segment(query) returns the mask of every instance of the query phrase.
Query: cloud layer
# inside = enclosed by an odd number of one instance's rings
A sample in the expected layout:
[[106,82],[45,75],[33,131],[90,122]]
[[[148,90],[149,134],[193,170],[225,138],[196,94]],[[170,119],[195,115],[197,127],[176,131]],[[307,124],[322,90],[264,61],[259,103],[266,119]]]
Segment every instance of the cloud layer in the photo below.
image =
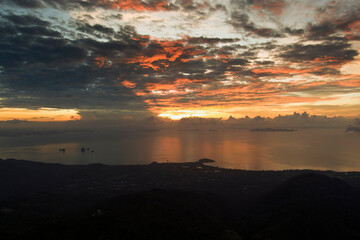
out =
[[57,1],[51,0],[0,0],[3,7],[0,13],[0,32],[2,36],[0,43],[0,105],[7,109],[13,108],[42,109],[46,108],[75,109],[83,119],[126,118],[154,115],[175,118],[192,116],[207,117],[249,116],[262,115],[274,116],[281,113],[305,110],[318,114],[356,116],[360,109],[360,63],[358,51],[360,47],[360,3],[354,0],[329,1],[267,0],[209,1],[181,0],[118,0]]

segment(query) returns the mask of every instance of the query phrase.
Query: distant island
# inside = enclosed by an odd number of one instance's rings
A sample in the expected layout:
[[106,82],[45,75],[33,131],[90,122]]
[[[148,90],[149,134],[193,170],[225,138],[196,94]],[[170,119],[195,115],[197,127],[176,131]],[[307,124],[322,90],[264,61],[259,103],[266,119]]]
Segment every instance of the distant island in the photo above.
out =
[[360,132],[360,127],[349,127],[344,131],[347,132]]
[[209,163],[213,163],[217,161],[211,159],[205,158],[198,160],[198,162],[202,164]]
[[252,132],[290,132],[297,131],[296,129],[292,129],[278,128],[257,128],[249,130]]

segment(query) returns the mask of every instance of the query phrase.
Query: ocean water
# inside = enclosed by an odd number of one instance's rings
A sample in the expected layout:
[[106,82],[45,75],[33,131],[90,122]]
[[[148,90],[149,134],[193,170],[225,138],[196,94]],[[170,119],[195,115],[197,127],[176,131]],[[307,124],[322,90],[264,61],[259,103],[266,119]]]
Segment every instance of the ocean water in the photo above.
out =
[[[74,164],[81,164],[100,163],[117,165],[126,164],[146,164],[154,161],[161,162],[187,162],[196,161],[202,158],[208,158],[216,160],[214,165],[227,168],[254,170],[312,169],[344,171],[360,171],[360,133],[346,132],[342,129],[303,129],[293,132],[251,132],[247,130],[207,130],[180,131],[174,130],[116,132],[81,132],[35,136],[7,137],[0,137],[0,159],[13,158],[53,163]],[[81,147],[89,148],[90,150],[83,153],[80,151]],[[66,148],[66,153],[59,152],[59,148]]]

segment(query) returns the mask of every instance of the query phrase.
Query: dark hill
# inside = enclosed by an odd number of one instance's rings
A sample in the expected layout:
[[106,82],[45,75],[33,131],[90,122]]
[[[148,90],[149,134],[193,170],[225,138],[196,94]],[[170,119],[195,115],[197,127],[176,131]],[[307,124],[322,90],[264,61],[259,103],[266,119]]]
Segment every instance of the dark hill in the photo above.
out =
[[76,216],[58,221],[54,223],[43,226],[41,230],[37,229],[34,230],[31,238],[36,239],[65,239],[69,240],[74,239],[85,239],[89,240],[96,239],[119,239],[144,240],[149,239],[166,240],[171,239],[175,240],[186,239],[204,239],[208,240],[215,239],[242,239],[227,224],[222,205],[217,198],[210,194],[201,192],[187,192],[175,190],[153,190],[150,191],[122,196],[102,201],[92,208]]
[[112,166],[99,164],[85,165],[71,165],[50,164],[13,160],[0,160],[0,239],[12,240],[25,239],[136,239],[239,239],[237,233],[245,239],[360,239],[360,199],[359,195],[360,177],[359,172],[343,172],[300,170],[274,171],[251,171],[224,169],[206,165],[200,162],[178,163],[157,163],[145,165]]
[[360,239],[360,193],[358,189],[337,178],[332,178],[321,174],[309,173],[294,177],[288,180],[259,200],[255,208],[250,214],[248,234],[253,239],[293,239]]

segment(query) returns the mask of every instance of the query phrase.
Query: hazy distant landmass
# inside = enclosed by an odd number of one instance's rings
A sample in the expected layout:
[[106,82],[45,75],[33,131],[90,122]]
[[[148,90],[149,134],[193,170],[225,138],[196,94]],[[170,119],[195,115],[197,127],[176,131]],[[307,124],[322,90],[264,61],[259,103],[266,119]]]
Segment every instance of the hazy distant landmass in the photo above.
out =
[[273,171],[252,171],[225,169],[202,164],[211,160],[204,159],[197,162],[183,163],[155,163],[144,165],[111,166],[102,164],[76,165],[49,164],[15,160],[0,160],[0,230],[4,239],[169,239],[306,239],[357,239],[360,235],[360,172],[344,172],[301,170]]
[[360,127],[348,127],[346,130],[346,132],[360,132]]
[[257,128],[249,130],[252,132],[291,132],[298,131],[294,129],[278,128]]
[[250,117],[246,116],[241,118],[235,118],[231,116],[227,119],[221,118],[186,117],[179,120],[173,120],[169,118],[165,118],[153,116],[140,119],[119,119],[115,121],[107,120],[82,120],[63,122],[36,122],[15,120],[9,121],[4,121],[0,122],[0,136],[28,136],[33,135],[37,136],[52,135],[63,133],[80,132],[101,132],[105,130],[114,131],[139,131],[143,132],[156,131],[163,129],[175,129],[179,131],[211,131],[239,129],[265,129],[269,128],[274,129],[293,129],[316,128],[341,128],[346,129],[347,126],[359,126],[360,122],[359,118],[347,118],[339,116],[332,117],[317,115],[311,115],[306,112],[300,113],[295,112],[290,115],[279,115],[273,118],[260,116]]
[[178,129],[178,131],[200,131],[200,129]]

